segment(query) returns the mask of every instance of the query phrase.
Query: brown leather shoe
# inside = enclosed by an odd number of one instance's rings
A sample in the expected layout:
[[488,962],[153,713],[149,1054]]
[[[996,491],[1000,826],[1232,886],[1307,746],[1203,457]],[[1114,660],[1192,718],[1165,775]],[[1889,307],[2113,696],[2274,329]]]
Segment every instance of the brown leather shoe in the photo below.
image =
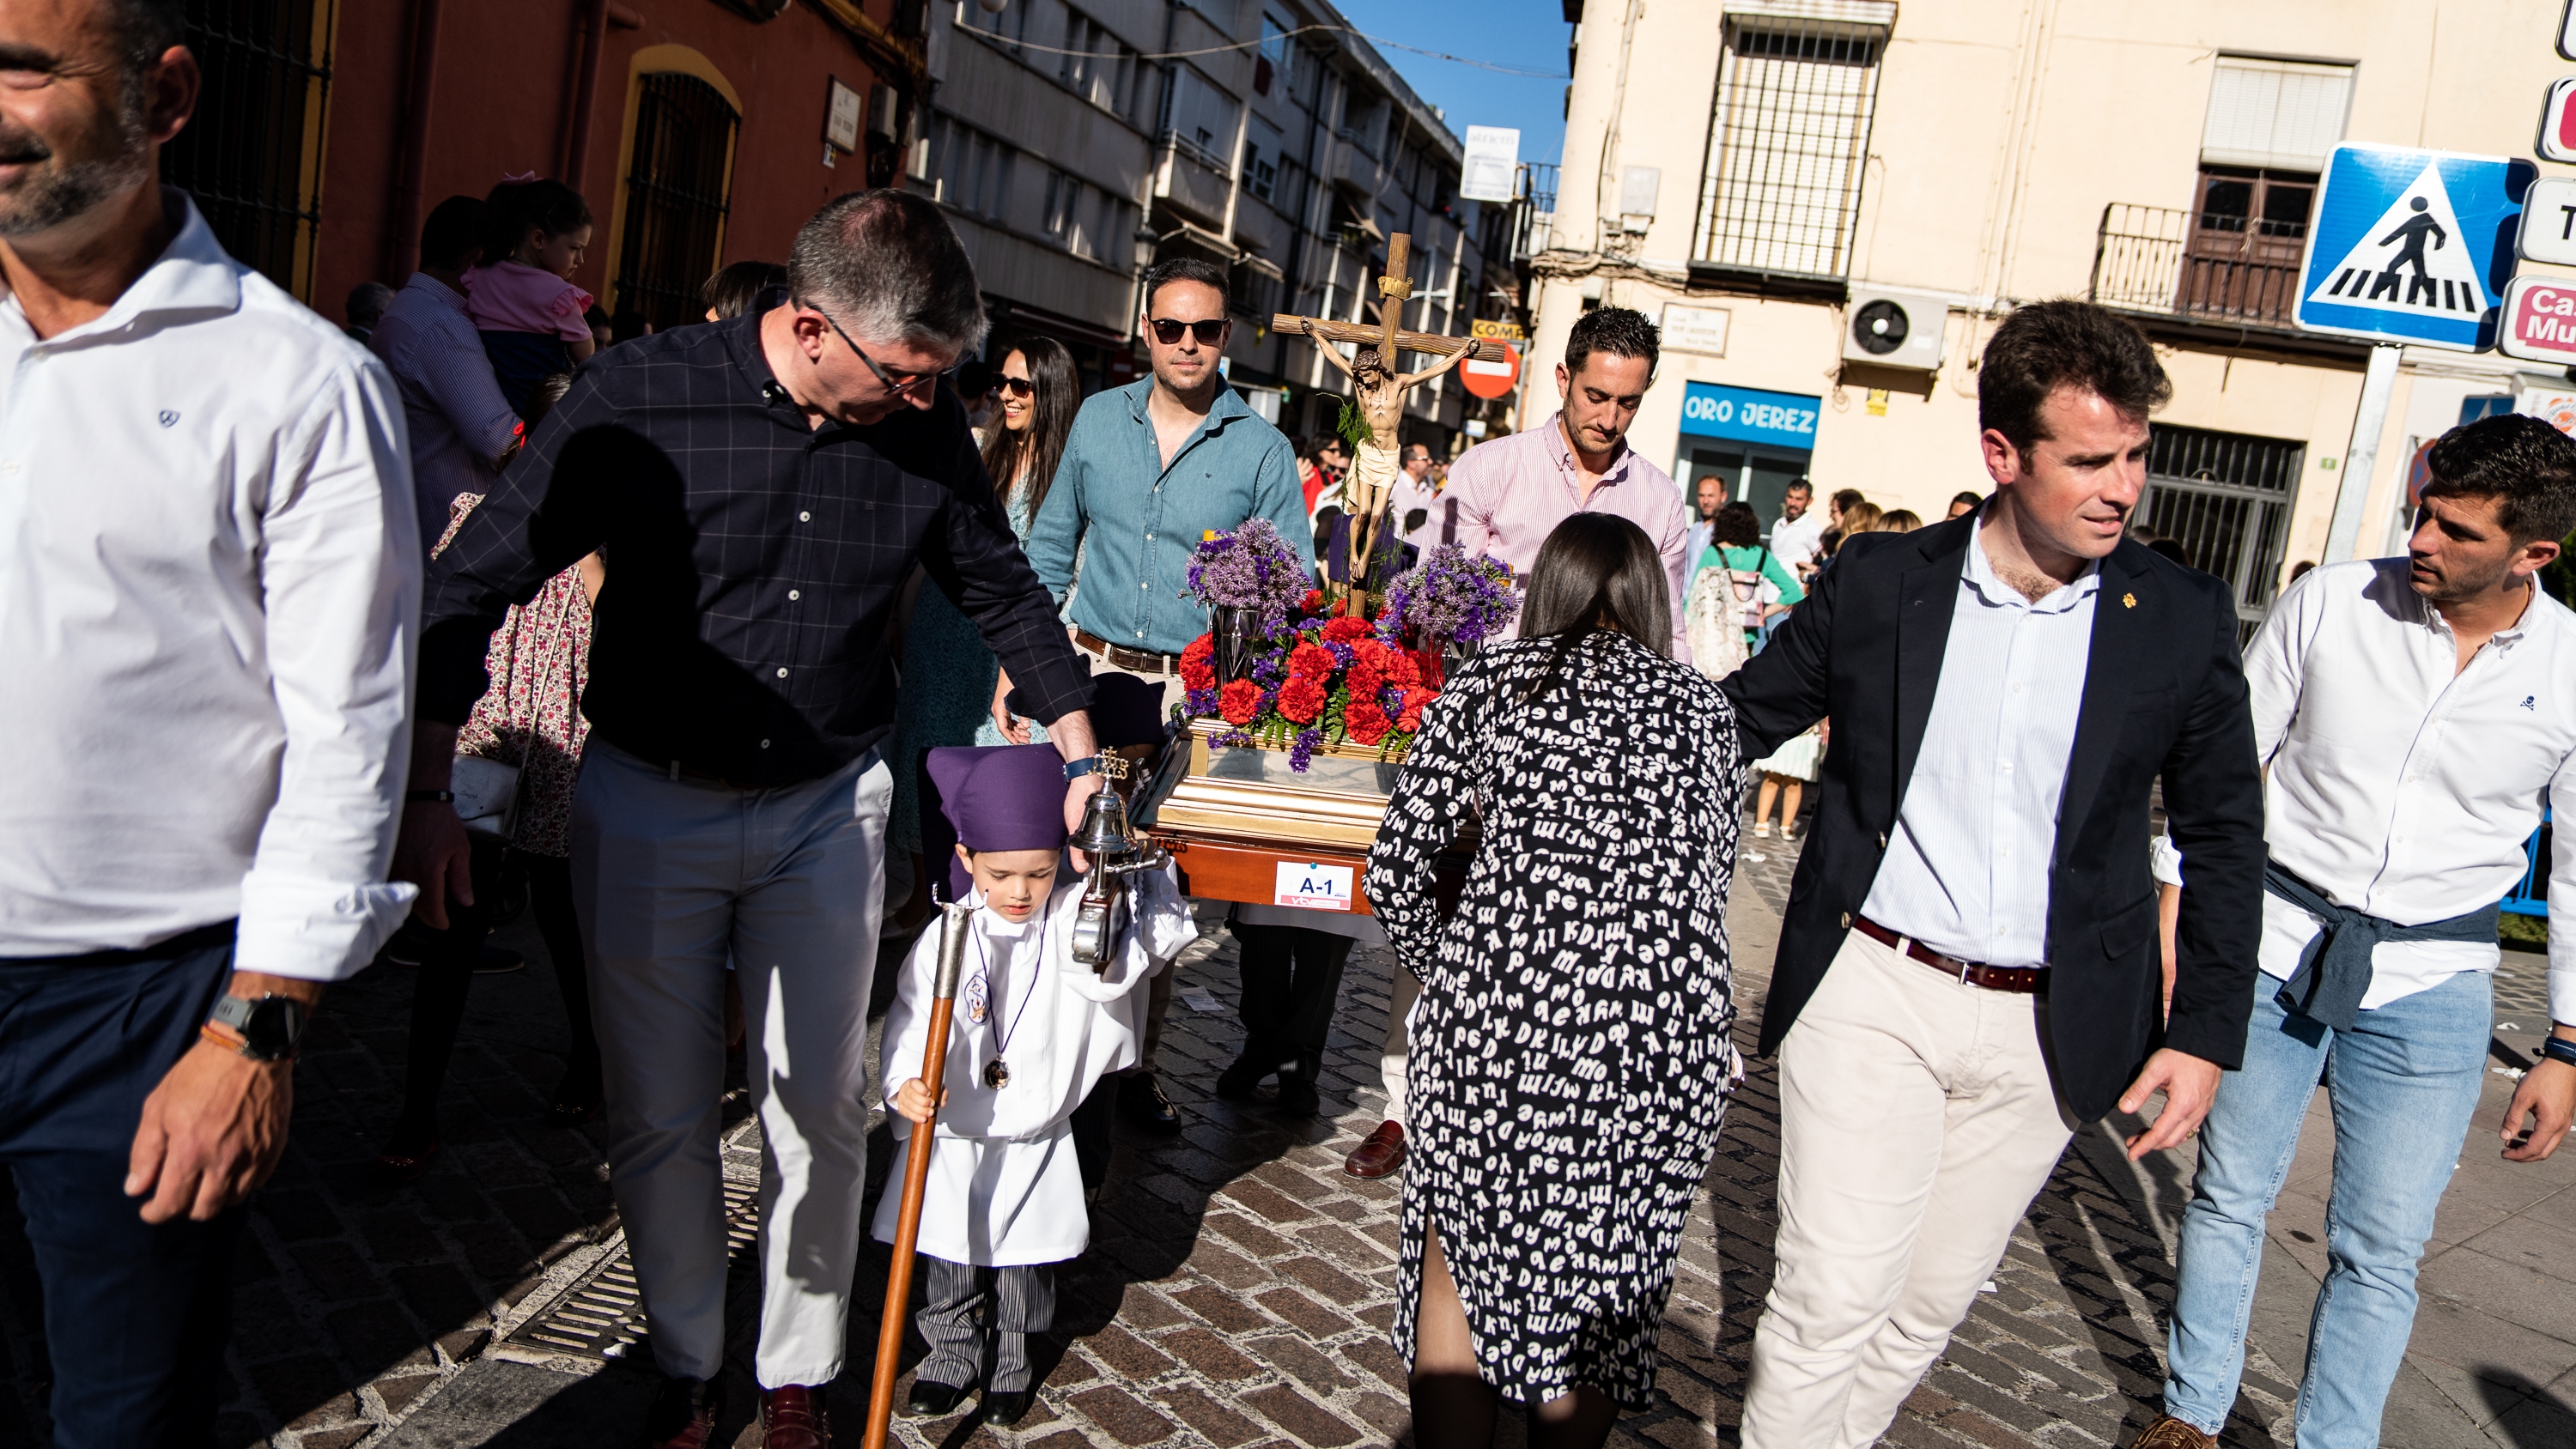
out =
[[1391,1174],[1403,1164],[1407,1154],[1404,1130],[1400,1122],[1386,1119],[1360,1145],[1347,1155],[1343,1167],[1346,1174],[1360,1179],[1377,1179]]
[[829,1449],[831,1440],[824,1387],[790,1385],[762,1391],[761,1412],[766,1449]]
[[2186,1422],[2167,1414],[2156,1419],[2132,1444],[2132,1449],[2215,1449],[2217,1441],[2215,1436],[2202,1433]]
[[720,1381],[666,1377],[646,1417],[643,1440],[646,1449],[705,1449],[711,1438],[715,1420],[721,1408],[722,1395]]

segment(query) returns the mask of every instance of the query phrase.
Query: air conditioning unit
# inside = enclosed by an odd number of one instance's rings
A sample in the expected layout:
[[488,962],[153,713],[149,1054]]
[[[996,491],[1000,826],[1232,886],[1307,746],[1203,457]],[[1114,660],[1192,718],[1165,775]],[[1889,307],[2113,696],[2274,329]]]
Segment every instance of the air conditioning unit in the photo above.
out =
[[1841,356],[1844,361],[1887,367],[1932,371],[1940,367],[1948,303],[1938,295],[1854,285],[1846,311]]

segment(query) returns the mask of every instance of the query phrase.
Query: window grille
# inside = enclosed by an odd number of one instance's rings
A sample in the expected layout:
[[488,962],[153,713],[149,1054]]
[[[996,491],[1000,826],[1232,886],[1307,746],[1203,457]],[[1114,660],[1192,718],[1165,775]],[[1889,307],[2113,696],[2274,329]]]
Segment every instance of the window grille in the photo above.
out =
[[186,6],[185,38],[205,77],[194,116],[164,152],[164,180],[189,191],[226,252],[301,298],[310,299],[319,204],[322,123],[327,95],[335,0],[193,0]]
[[1693,253],[1702,264],[1747,270],[1837,276],[1846,272],[1886,31],[1883,26],[1741,14],[1729,16]]
[[2304,461],[2304,443],[2160,425],[2153,429],[2147,460],[2148,489],[2137,511],[2146,528],[2180,543],[2193,566],[2228,581],[2237,600],[2241,641],[2250,638],[2276,596],[2288,523]]
[[716,268],[729,201],[730,169],[739,117],[721,93],[703,79],[683,73],[654,73],[641,77],[622,230],[622,251],[617,284],[617,311],[640,311],[659,331],[703,319],[699,287]]

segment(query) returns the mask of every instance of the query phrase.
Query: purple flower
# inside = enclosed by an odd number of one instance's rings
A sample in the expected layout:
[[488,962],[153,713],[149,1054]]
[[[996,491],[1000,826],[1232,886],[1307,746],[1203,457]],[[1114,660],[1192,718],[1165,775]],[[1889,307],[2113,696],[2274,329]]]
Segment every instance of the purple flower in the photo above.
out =
[[1198,545],[1188,572],[1188,585],[1194,596],[1207,607],[1237,607],[1258,610],[1265,635],[1285,631],[1290,611],[1301,604],[1309,586],[1309,575],[1297,551],[1291,548],[1268,520],[1256,518]]
[[1313,753],[1322,743],[1321,731],[1317,728],[1310,727],[1300,731],[1295,737],[1290,752],[1290,764],[1292,771],[1301,773],[1307,771]]
[[1508,622],[1518,607],[1508,567],[1489,556],[1469,556],[1456,545],[1442,544],[1429,549],[1415,568],[1396,579],[1387,589],[1386,604],[1377,621],[1380,639],[1394,646],[1436,647],[1438,641],[1477,644]]
[[1217,715],[1220,707],[1220,690],[1213,688],[1201,690],[1187,690],[1186,695],[1186,711],[1192,718]]

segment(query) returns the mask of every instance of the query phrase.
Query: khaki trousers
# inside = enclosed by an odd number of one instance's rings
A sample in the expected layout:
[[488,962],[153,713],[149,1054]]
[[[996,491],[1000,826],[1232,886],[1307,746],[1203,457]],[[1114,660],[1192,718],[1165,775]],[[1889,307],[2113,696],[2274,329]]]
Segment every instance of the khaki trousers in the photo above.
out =
[[1408,1015],[1423,989],[1413,972],[1398,964],[1393,973],[1392,999],[1381,1051],[1381,1069],[1382,1083],[1388,1099],[1386,1119],[1401,1124],[1406,1120],[1406,1076],[1409,1054]]
[[2074,1126],[2057,1099],[2044,1046],[2046,998],[1970,987],[1853,930],[1780,1051],[1781,1147],[1776,1277],[1755,1335],[1741,1430],[1743,1449],[1858,1449],[1874,1442],[1942,1350],[2003,1255],[2011,1232],[2066,1147]]

